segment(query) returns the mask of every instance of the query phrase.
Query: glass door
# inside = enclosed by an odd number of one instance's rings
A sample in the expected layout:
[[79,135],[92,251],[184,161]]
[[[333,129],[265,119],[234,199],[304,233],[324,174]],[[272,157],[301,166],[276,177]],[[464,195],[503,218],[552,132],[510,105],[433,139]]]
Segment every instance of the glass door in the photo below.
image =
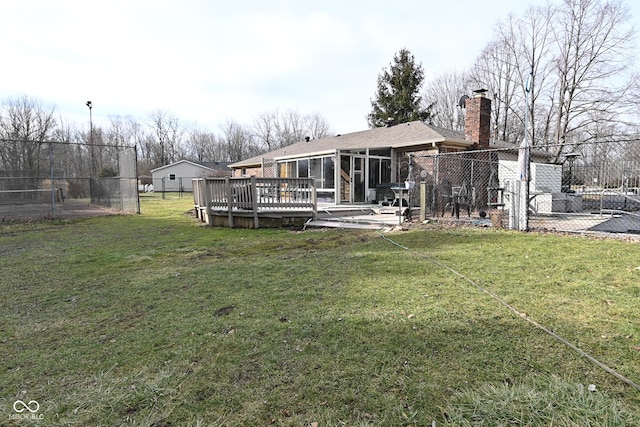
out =
[[353,156],[352,158],[353,172],[353,176],[351,189],[352,197],[352,203],[364,203],[366,199],[365,194],[365,172],[364,168],[365,162],[365,157]]
[[347,155],[341,155],[340,166],[340,203],[351,203],[351,156]]
[[340,203],[363,203],[366,201],[365,162],[365,157],[353,155],[343,154],[340,161]]

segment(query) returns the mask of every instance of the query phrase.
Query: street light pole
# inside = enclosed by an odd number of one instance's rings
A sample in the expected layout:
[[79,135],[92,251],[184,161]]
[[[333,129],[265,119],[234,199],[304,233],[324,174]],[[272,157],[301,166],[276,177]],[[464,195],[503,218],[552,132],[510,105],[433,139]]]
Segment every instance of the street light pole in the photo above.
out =
[[90,194],[91,202],[94,203],[93,179],[94,179],[95,155],[94,151],[93,136],[92,113],[92,102],[87,100],[86,105],[89,109],[90,115],[90,133],[89,137],[90,151]]

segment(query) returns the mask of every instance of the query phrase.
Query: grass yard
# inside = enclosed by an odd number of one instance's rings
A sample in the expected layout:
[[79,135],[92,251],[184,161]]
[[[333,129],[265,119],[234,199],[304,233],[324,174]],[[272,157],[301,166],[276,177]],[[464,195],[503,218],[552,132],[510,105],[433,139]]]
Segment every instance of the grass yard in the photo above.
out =
[[[430,261],[430,257],[449,266],[638,384],[640,380],[640,243],[482,229],[413,230],[388,235],[411,252],[387,241],[374,232],[212,229],[204,227],[188,214],[191,198],[166,200],[147,195],[141,197],[142,215],[0,226],[0,425],[19,426],[404,426],[520,426],[640,426],[640,393],[510,311],[463,278]],[[15,402],[26,402],[34,413]]]

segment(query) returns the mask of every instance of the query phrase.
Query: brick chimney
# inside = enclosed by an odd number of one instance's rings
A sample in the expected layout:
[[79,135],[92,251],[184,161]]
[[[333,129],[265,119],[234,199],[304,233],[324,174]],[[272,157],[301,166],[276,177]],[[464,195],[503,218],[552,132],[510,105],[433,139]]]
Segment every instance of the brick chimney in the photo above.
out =
[[465,134],[465,139],[473,142],[481,148],[489,148],[489,144],[491,132],[490,124],[491,118],[491,100],[487,98],[485,88],[474,91],[474,97],[466,99]]

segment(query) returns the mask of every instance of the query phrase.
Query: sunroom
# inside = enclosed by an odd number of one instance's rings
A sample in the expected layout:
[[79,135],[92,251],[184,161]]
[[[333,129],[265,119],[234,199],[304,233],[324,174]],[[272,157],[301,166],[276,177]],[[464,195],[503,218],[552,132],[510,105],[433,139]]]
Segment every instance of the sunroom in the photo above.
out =
[[334,204],[375,204],[387,197],[389,185],[392,181],[393,169],[391,149],[371,149],[367,148],[356,150],[333,150],[333,152],[293,158],[275,158],[277,177],[286,178],[313,178],[315,183],[318,202]]
[[420,121],[414,121],[395,125],[300,142],[257,156],[234,163],[230,165],[234,177],[285,178],[314,178],[319,203],[341,205],[374,204],[395,199],[391,190],[395,184],[407,180],[407,154],[421,152],[436,153],[443,147],[449,150],[463,150],[473,145],[473,142],[465,140],[463,136],[444,131]]

